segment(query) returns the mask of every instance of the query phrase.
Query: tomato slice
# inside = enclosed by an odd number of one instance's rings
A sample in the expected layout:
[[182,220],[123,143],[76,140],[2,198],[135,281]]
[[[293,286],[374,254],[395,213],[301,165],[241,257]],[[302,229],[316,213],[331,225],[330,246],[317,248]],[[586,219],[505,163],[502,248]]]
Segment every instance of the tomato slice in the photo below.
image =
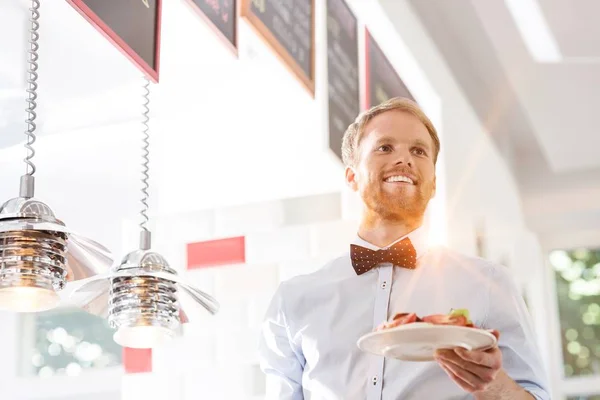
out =
[[402,313],[400,314],[396,314],[393,319],[393,322],[397,322],[398,325],[402,325],[417,322],[417,320],[420,320],[415,313]]
[[376,331],[393,328],[402,325],[404,325],[416,322],[420,322],[422,320],[414,313],[398,313],[393,317],[391,321],[382,324],[376,328]]
[[433,324],[440,325],[450,325],[463,326],[467,326],[468,322],[466,317],[462,315],[453,316],[441,314],[428,315],[430,316],[423,317],[423,321]]

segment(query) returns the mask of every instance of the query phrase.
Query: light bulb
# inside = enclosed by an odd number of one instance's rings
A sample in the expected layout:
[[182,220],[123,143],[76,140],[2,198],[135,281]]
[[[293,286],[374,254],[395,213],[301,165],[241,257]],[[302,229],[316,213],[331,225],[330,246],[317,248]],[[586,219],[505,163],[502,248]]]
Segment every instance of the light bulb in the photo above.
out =
[[119,328],[113,337],[114,341],[123,347],[136,348],[140,349],[157,347],[171,340],[176,332],[164,327],[156,326],[142,325],[144,326],[124,327]]
[[14,287],[0,288],[0,309],[16,312],[39,312],[49,310],[58,306],[60,299],[59,295],[53,290],[43,288],[28,286],[18,286]]

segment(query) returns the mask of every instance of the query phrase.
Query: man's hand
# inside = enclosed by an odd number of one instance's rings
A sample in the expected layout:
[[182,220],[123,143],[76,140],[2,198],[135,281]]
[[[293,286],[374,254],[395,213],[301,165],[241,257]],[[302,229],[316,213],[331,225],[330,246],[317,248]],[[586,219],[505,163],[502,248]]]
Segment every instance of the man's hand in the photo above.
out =
[[[497,346],[489,350],[481,351],[476,350],[470,351],[460,348],[452,350],[438,350],[435,355],[435,358],[439,364],[455,383],[456,383],[464,390],[470,393],[473,393],[485,391],[493,382],[502,368],[502,353]],[[499,332],[491,331],[498,339],[499,337]]]

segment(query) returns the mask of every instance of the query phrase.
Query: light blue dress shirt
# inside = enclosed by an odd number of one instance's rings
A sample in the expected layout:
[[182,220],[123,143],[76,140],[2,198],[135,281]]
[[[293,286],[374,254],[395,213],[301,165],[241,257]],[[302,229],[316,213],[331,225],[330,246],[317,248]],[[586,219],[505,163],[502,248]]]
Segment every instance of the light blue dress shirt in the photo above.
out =
[[[352,400],[357,399],[376,400],[401,399],[410,400],[467,399],[473,398],[451,380],[436,362],[407,362],[364,353],[357,348],[357,340],[397,313],[413,312],[420,316],[448,313],[452,309],[468,308],[475,326],[500,331],[499,345],[503,355],[503,367],[509,376],[538,399],[550,399],[546,377],[524,301],[506,268],[479,258],[468,257],[445,248],[427,248],[425,231],[421,227],[408,235],[417,252],[417,269],[411,270],[385,263],[358,277],[351,264],[349,251],[314,273],[293,278],[281,284],[273,298],[264,322],[259,348],[261,366],[267,377],[267,400]],[[379,249],[357,237],[354,243],[375,250]]]

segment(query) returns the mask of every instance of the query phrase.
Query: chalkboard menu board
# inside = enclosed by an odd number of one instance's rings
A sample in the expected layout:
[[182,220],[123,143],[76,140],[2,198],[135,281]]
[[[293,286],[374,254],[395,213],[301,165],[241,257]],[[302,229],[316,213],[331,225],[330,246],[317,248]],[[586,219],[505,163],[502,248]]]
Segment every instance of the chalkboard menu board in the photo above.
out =
[[158,82],[159,78],[160,30],[162,0],[68,0],[71,5],[119,49],[154,82]]
[[328,71],[328,108],[329,130],[329,148],[341,159],[341,147],[343,136],[347,128],[355,119],[360,111],[358,48],[358,33],[357,20],[347,5],[344,0],[327,0],[327,49]]
[[386,56],[370,34],[367,29],[365,33],[366,53],[366,107],[369,108],[379,104],[393,97],[403,97],[408,98],[414,101],[413,97]]
[[286,65],[298,78],[314,97],[314,57],[315,51],[314,47],[315,38],[314,34],[315,22],[315,0],[242,0],[242,14],[256,31],[270,46]]
[[207,21],[210,26],[213,27],[232,49],[237,54],[237,0],[188,0],[189,3],[192,4],[202,18]]

